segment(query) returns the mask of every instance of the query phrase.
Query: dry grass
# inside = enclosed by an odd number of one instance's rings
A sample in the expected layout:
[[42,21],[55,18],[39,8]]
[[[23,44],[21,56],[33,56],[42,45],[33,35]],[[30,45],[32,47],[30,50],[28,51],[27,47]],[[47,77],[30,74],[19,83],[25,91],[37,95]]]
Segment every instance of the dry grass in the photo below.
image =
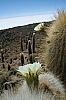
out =
[[64,83],[66,86],[66,11],[62,10],[57,12],[59,13],[58,14],[56,18],[55,16],[56,20],[57,21],[54,21],[52,25],[49,29],[48,34],[49,35],[48,39],[50,42],[51,43],[47,44],[47,57],[46,61],[47,59],[47,64],[48,68],[54,72]]
[[64,26],[66,23],[66,11],[64,10],[58,10],[57,12],[58,16],[54,15],[56,16],[54,16],[56,20],[56,24],[58,24],[58,23],[62,26]]
[[55,22],[54,20],[52,26],[50,26],[48,33],[49,37],[51,37],[55,32],[55,34],[61,32],[61,33],[65,30],[66,24],[66,11],[64,10],[58,10],[56,15],[54,15],[55,19]]

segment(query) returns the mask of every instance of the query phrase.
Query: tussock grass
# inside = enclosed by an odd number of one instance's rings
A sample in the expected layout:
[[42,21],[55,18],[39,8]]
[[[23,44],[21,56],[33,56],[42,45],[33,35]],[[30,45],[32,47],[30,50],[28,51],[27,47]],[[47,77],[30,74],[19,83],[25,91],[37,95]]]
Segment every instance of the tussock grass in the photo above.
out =
[[54,16],[56,20],[56,24],[61,24],[59,25],[64,26],[66,23],[66,10],[58,10],[57,13],[58,14]]
[[46,58],[48,68],[51,70],[64,82],[64,83],[66,87],[66,11],[64,10],[59,10],[57,16],[55,16],[56,20],[55,20],[50,28],[49,27],[48,36],[49,36],[48,39],[50,42],[50,44],[47,44],[47,60]]
[[54,15],[55,21],[53,21],[53,23],[50,27],[48,33],[48,34],[50,38],[52,34],[53,36],[54,32],[55,34],[61,32],[61,34],[64,30],[65,32],[66,24],[66,10],[59,10],[58,9],[57,14]]

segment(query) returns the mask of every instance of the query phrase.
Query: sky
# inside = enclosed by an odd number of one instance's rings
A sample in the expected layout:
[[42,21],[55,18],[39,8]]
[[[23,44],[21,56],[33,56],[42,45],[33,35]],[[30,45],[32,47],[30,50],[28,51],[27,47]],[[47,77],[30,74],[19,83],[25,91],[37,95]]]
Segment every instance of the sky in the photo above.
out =
[[37,22],[48,21],[49,21],[53,19],[53,14],[56,13],[57,10],[60,9],[65,9],[66,11],[66,0],[0,0],[0,30],[3,29],[11,28],[13,27],[25,25]]

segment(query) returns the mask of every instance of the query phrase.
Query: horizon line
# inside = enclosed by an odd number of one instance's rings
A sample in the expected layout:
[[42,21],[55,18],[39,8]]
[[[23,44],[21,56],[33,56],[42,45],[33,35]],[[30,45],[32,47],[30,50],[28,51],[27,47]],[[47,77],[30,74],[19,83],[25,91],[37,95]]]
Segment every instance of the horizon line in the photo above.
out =
[[23,17],[30,16],[43,15],[53,14],[55,13],[40,13],[42,14],[38,13],[36,14],[30,14],[18,15],[7,17],[2,17],[4,18],[1,17],[0,19],[5,19],[14,18]]

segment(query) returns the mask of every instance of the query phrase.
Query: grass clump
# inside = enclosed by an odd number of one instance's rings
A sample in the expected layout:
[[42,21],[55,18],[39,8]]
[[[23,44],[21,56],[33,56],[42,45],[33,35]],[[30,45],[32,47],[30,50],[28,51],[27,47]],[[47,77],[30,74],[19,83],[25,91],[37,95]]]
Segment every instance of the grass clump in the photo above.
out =
[[47,44],[47,60],[46,58],[48,68],[51,70],[64,82],[64,83],[66,87],[66,11],[64,10],[59,10],[57,16],[55,16],[56,20],[54,21],[52,25],[49,29],[48,34],[49,35],[48,39],[50,40],[50,44]]

